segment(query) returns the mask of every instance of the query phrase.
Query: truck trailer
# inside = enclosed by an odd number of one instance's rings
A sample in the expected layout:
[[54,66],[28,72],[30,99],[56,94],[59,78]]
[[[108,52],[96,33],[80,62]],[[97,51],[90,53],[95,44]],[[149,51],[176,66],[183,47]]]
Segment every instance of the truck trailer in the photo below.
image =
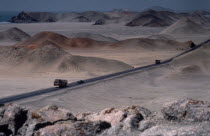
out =
[[68,81],[67,80],[59,79],[55,79],[54,84],[54,86],[59,87],[66,87],[68,83]]

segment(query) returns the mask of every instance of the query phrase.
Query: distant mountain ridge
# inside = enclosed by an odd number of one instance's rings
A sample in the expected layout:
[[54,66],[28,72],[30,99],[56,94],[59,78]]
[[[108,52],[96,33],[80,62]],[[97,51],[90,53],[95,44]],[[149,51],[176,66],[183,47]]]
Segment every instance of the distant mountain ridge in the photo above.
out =
[[185,13],[175,12],[169,9],[162,8],[158,7],[153,7],[152,9],[146,10],[142,12],[136,12],[125,10],[116,10],[104,12],[96,11],[74,12],[59,13],[51,12],[26,12],[24,11],[20,13],[16,16],[12,17],[10,21],[12,23],[28,23],[49,22],[93,22],[93,24],[100,25],[104,25],[112,23],[123,23],[127,25],[128,26],[138,26],[159,27],[168,26],[183,18],[189,18],[195,22],[199,24],[205,24],[210,23],[210,12],[206,11],[197,11]]

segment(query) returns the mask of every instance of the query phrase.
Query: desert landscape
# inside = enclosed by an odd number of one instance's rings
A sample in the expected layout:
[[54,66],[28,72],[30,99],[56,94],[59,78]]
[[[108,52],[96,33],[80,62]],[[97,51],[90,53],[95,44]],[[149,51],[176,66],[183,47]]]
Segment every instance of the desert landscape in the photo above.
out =
[[[17,12],[1,13],[2,18],[0,26],[0,136],[18,135],[39,136],[109,136],[210,136],[210,88],[209,84],[210,74],[210,10],[176,11],[160,7],[152,7],[141,11],[120,9],[105,11],[91,10],[93,11],[63,12],[23,11]],[[55,87],[54,79],[67,80],[69,84],[64,88]]]

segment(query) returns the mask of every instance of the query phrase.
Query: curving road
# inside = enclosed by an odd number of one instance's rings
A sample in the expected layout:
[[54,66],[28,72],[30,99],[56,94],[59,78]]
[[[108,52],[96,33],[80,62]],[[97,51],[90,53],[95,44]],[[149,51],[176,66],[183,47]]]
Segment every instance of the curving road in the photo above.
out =
[[[140,71],[145,70],[151,68],[153,68],[168,64],[176,58],[183,55],[193,51],[197,49],[210,42],[210,40],[208,40],[204,42],[191,49],[190,49],[175,56],[166,60],[162,61],[161,64],[153,64],[136,68],[135,68],[128,70],[111,74],[106,75],[94,78],[84,80],[83,79],[84,83],[75,82],[69,83],[67,87],[64,89],[68,88],[70,89],[76,87],[84,87],[84,86],[99,82],[105,80],[106,80],[117,77],[129,74]],[[27,93],[25,93],[17,95],[7,97],[0,99],[0,104],[3,104],[12,102],[24,99],[41,95],[46,94],[52,92],[60,91],[60,90],[65,88],[61,88],[51,87],[53,88],[49,88],[35,91]]]

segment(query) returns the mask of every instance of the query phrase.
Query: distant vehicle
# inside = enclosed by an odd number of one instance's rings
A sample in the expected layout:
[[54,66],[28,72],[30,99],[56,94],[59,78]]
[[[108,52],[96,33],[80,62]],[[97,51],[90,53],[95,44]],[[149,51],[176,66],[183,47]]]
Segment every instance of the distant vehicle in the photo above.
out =
[[76,82],[79,84],[83,84],[84,82],[84,80],[80,80]]
[[54,86],[62,87],[66,87],[68,83],[68,81],[66,80],[59,79],[55,79],[54,84]]
[[161,64],[161,60],[155,60],[155,64]]
[[195,48],[196,46],[196,44],[192,42],[190,46],[190,48]]

